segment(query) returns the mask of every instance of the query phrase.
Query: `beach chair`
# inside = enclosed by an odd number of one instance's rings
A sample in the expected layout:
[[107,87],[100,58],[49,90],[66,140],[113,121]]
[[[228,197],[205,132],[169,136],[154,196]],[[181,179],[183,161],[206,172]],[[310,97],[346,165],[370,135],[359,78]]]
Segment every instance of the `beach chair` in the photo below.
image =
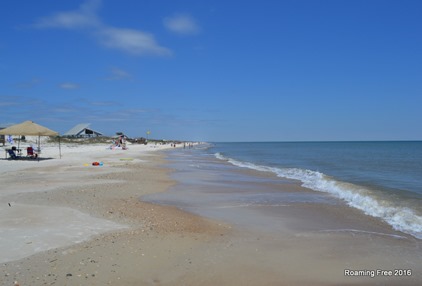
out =
[[19,157],[15,154],[14,150],[10,149],[7,149],[7,151],[9,155],[10,158],[14,160],[19,159]]
[[31,146],[29,147],[27,147],[27,157],[34,159],[36,159],[38,156],[37,152],[36,154],[34,150]]

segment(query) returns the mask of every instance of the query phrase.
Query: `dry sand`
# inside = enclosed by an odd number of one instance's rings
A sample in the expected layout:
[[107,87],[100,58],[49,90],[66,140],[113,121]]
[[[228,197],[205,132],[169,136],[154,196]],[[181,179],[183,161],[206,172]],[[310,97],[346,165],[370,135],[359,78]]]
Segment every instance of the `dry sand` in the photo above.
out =
[[[24,219],[28,226],[36,224],[37,216],[44,217],[40,210],[56,208],[46,216],[57,220],[66,219],[72,222],[74,213],[81,214],[80,220],[87,224],[79,230],[75,224],[72,232],[82,232],[77,243],[68,241],[65,245],[37,252],[31,255],[1,264],[0,280],[2,285],[14,285],[15,281],[21,286],[28,285],[359,285],[416,285],[420,276],[416,273],[409,279],[373,279],[365,277],[344,277],[344,266],[373,265],[373,260],[382,261],[384,252],[388,252],[395,245],[389,237],[374,237],[369,234],[356,234],[360,239],[349,233],[320,234],[319,240],[314,234],[287,235],[282,238],[263,233],[234,228],[227,224],[202,218],[171,207],[153,205],[138,200],[141,195],[165,191],[175,183],[169,176],[170,169],[164,168],[165,158],[163,154],[144,147],[133,146],[127,151],[117,151],[105,150],[104,146],[91,146],[77,149],[64,148],[62,159],[47,160],[38,162],[15,162],[0,160],[1,179],[0,203],[2,212]],[[66,230],[68,224],[51,225],[51,221],[40,220],[40,227],[32,231],[39,232],[50,228],[52,237],[55,230],[61,232]],[[369,241],[367,248],[374,247],[380,251],[379,257],[372,256],[365,258],[365,248],[359,248],[359,243],[365,239]],[[39,236],[32,236],[30,240],[16,240],[17,248],[36,246]],[[404,243],[401,249],[411,252],[420,246],[412,240]],[[100,161],[104,163],[103,167],[84,166],[93,161]],[[93,233],[87,231],[97,225],[102,226]],[[19,206],[19,212],[10,213]],[[5,222],[0,222],[0,228],[5,226]],[[31,207],[39,208],[30,213]],[[397,267],[404,262],[399,259]],[[61,239],[54,239],[54,244]]]
[[[9,218],[0,221],[0,227],[7,230],[8,224],[15,224],[15,234],[17,227],[24,228],[25,224],[31,233],[23,233],[24,240],[5,241],[15,249],[32,248],[16,255],[16,260],[3,263],[1,269],[1,285],[14,285],[15,281],[21,285],[134,285],[171,283],[183,276],[192,263],[189,253],[215,237],[223,236],[228,227],[181,211],[175,208],[157,206],[139,201],[139,196],[150,193],[165,191],[174,183],[167,175],[170,170],[162,168],[163,155],[150,150],[161,150],[161,147],[153,148],[132,145],[128,150],[111,151],[102,146],[89,146],[74,148],[63,148],[63,159],[32,161],[0,161],[1,175],[1,192],[0,199],[1,209]],[[74,212],[84,214],[80,221],[86,225],[81,228],[95,228],[98,221],[103,225],[97,232],[114,229],[103,234],[83,233],[79,239],[85,240],[77,244],[64,242],[70,245],[39,252],[35,244],[44,244],[48,234],[54,237],[57,231],[65,240],[69,222],[75,221]],[[43,150],[43,156],[48,157],[56,152],[53,147]],[[51,225],[64,216],[68,222],[61,225]],[[96,167],[89,165],[93,161],[101,161],[105,165]],[[60,237],[50,242],[53,246],[60,241]],[[5,257],[0,254],[0,259],[13,260],[13,257]],[[31,250],[38,253],[19,259],[23,255],[31,254]],[[75,225],[70,231],[81,232]],[[19,222],[13,221],[12,216],[18,216]],[[4,247],[6,233],[1,238]],[[49,230],[46,236],[41,233]],[[104,226],[104,221],[111,224]]]

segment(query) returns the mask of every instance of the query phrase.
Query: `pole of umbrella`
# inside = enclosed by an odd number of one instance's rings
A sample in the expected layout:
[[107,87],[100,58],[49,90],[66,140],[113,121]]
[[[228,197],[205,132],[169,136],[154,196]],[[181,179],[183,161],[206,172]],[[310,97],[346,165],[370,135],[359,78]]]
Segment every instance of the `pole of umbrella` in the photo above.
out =
[[18,144],[17,151],[19,154],[20,147],[21,135],[19,135],[18,140]]
[[38,154],[37,157],[39,163],[40,158],[39,154],[41,150],[40,147],[40,134],[38,137],[38,147],[37,154]]
[[58,136],[59,142],[59,150],[60,160],[61,158],[61,138],[62,137]]

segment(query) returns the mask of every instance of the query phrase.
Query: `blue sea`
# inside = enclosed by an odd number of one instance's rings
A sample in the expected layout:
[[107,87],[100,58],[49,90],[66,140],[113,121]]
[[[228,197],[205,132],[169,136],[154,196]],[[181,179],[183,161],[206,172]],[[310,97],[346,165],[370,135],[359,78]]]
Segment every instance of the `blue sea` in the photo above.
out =
[[[171,162],[177,171],[172,175],[184,185],[169,194],[149,197],[148,201],[176,205],[185,209],[218,218],[224,203],[228,206],[260,206],[264,205],[275,206],[295,202],[308,202],[329,204],[338,201],[389,224],[394,230],[409,234],[422,240],[422,141],[386,142],[298,142],[216,143],[200,145],[192,149],[180,149],[173,151],[169,157]],[[281,183],[287,179],[296,180],[304,187],[310,190],[310,194],[281,193],[269,189],[268,183],[276,184],[278,179]],[[273,179],[254,177],[250,175],[241,175],[235,171],[247,169],[273,175]],[[236,181],[236,185],[243,184],[242,191],[238,191],[235,197],[231,191],[225,192],[221,190],[230,190],[230,183]],[[213,213],[207,211],[213,204],[221,209]],[[238,216],[243,216],[239,211]]]

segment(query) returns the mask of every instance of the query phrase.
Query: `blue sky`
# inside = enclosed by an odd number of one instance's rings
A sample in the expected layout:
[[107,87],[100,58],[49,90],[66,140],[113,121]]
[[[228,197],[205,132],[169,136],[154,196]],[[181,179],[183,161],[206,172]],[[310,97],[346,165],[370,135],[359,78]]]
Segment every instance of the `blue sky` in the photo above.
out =
[[109,135],[121,130],[130,136],[144,136],[149,129],[151,138],[214,141],[405,140],[422,140],[422,1],[355,0],[351,1],[303,1],[259,0],[169,1],[115,0],[59,1],[54,0],[32,1],[2,1],[0,16],[0,126],[31,120],[62,133],[80,123],[91,123],[92,128]]

